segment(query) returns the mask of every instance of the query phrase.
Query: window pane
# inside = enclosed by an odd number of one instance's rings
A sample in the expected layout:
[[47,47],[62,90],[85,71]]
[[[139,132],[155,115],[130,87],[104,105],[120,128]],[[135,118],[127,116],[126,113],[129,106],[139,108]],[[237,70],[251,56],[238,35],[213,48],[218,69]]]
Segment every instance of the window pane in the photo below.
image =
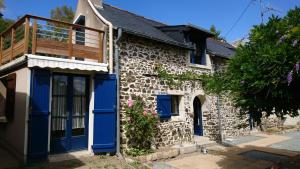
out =
[[73,136],[84,135],[85,121],[85,115],[87,110],[86,101],[86,78],[82,77],[74,77],[73,86],[73,102],[72,121],[72,134]]
[[67,117],[67,90],[68,80],[67,76],[55,76],[53,77],[52,90],[52,100],[51,119],[52,117],[51,124],[52,124],[51,131],[52,138],[56,138],[65,137],[66,133]]
[[172,108],[171,106],[172,110],[172,115],[179,115],[179,97],[177,96],[172,96],[171,100]]

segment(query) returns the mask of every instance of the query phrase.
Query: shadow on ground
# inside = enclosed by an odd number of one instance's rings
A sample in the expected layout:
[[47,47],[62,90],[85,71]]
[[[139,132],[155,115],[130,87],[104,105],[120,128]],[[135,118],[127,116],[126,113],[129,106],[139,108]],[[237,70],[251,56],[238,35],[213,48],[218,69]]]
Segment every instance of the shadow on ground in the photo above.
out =
[[103,155],[105,156],[95,156],[85,157],[69,160],[58,162],[45,162],[37,163],[21,167],[16,167],[12,169],[76,169],[93,169],[97,168],[110,169],[126,169],[139,168],[143,168],[142,164],[137,163],[133,164],[128,164],[123,160],[118,159],[116,156],[109,156]]
[[221,169],[282,169],[300,169],[300,151],[299,153],[286,150],[270,148],[270,147],[245,146],[243,147],[228,147],[222,150],[210,150],[209,154],[215,155],[221,157],[216,160],[217,166]]

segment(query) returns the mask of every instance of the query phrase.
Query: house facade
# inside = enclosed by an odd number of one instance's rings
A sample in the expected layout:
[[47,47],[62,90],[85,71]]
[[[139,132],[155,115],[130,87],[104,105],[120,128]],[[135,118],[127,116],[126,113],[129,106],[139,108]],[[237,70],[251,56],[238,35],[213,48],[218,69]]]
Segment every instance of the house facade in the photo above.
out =
[[[124,149],[128,146],[128,141],[126,138],[124,126],[126,119],[124,112],[128,99],[134,100],[138,97],[143,98],[146,105],[149,110],[153,109],[157,110],[161,117],[159,128],[159,133],[154,141],[157,147],[169,146],[184,141],[193,141],[195,135],[203,136],[207,136],[215,140],[225,137],[235,136],[247,133],[249,129],[248,117],[240,117],[227,96],[221,97],[206,94],[202,86],[201,81],[187,81],[179,86],[170,85],[167,81],[156,76],[157,72],[155,70],[158,65],[169,73],[178,74],[190,71],[198,74],[209,73],[213,73],[218,67],[222,67],[235,53],[234,47],[229,44],[217,41],[213,39],[213,34],[206,30],[193,25],[167,25],[103,3],[99,0],[91,0],[87,1],[79,0],[75,17],[78,18],[84,14],[87,23],[92,23],[89,26],[97,28],[101,27],[103,31],[112,32],[113,39],[113,57],[115,62],[114,71],[119,79],[118,92],[118,108],[120,123],[120,147]],[[90,6],[94,13],[90,13]]]
[[154,109],[158,112],[160,117],[159,132],[155,139],[155,144],[158,148],[173,145],[183,141],[192,142],[195,136],[206,136],[216,140],[220,138],[245,134],[249,129],[248,117],[240,118],[227,97],[210,95],[203,90],[201,80],[184,82],[178,86],[171,85],[165,80],[157,76],[156,70],[158,66],[170,73],[178,74],[190,71],[199,74],[207,74],[212,73],[234,55],[235,50],[230,44],[213,40],[213,34],[206,30],[193,25],[178,25],[172,26],[148,19],[103,3],[99,0],[78,0],[77,8],[73,24],[27,15],[22,18],[11,27],[1,34],[0,85],[0,140],[1,145],[6,147],[17,157],[23,161],[46,159],[49,155],[73,151],[86,150],[92,153],[119,153],[127,148],[128,141],[125,135],[124,125],[126,121],[124,114],[127,101],[139,97],[143,98],[148,109]]

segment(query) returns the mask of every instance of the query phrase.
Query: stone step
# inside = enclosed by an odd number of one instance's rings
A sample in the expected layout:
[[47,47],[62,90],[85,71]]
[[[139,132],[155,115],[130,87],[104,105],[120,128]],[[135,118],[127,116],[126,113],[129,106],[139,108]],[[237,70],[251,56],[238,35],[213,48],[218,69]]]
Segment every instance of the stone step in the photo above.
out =
[[199,136],[195,136],[194,139],[194,141],[198,149],[205,148],[217,145],[216,141],[213,141],[208,138],[209,137]]
[[94,154],[92,154],[86,150],[82,150],[82,151],[71,152],[67,153],[51,155],[49,155],[49,159],[48,157],[49,162],[58,162],[70,160],[83,158],[84,157],[89,157],[93,155]]
[[199,149],[197,149],[197,145],[192,143],[184,143],[180,144],[172,146],[172,148],[179,149],[180,154],[186,154],[195,152]]

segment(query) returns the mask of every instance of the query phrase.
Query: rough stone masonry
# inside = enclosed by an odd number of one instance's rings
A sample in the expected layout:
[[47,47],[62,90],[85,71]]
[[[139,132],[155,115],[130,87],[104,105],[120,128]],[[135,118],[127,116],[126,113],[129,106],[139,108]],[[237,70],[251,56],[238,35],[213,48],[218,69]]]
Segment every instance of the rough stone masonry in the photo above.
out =
[[[134,100],[137,96],[142,97],[148,108],[156,108],[156,96],[162,93],[171,95],[175,94],[180,96],[179,116],[173,117],[169,120],[161,121],[159,125],[159,132],[155,140],[155,146],[160,147],[169,146],[181,142],[193,142],[194,133],[193,128],[193,101],[195,97],[199,97],[202,103],[203,125],[204,136],[207,136],[215,140],[219,139],[218,112],[216,102],[216,96],[206,95],[202,88],[201,81],[187,81],[178,87],[168,85],[166,81],[156,76],[153,76],[155,67],[158,63],[170,73],[181,73],[189,70],[199,74],[212,72],[208,69],[191,67],[189,60],[188,50],[150,40],[130,35],[124,35],[121,41],[120,46],[120,100],[121,122],[121,148],[126,149],[127,145],[127,141],[123,124],[127,121],[124,114],[127,101],[130,97]],[[220,108],[223,132],[224,136],[235,136],[243,134],[249,130],[248,126],[247,117],[240,117],[236,110],[231,104],[229,98],[222,97],[222,103]]]

